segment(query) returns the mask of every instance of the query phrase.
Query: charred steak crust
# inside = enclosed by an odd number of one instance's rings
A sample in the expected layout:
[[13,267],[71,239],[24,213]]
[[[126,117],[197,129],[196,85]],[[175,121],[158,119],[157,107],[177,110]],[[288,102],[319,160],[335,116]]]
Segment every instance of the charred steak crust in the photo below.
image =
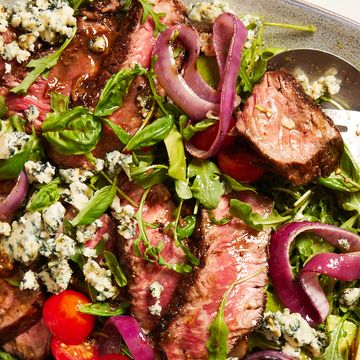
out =
[[330,118],[324,114],[320,107],[304,92],[299,82],[287,70],[267,71],[259,84],[254,87],[252,95],[248,98],[243,111],[237,114],[237,128],[241,136],[245,138],[253,149],[260,154],[259,163],[280,174],[297,185],[305,184],[319,176],[326,176],[335,170],[341,156],[343,148],[343,143],[340,133]]
[[[225,293],[236,280],[249,276],[249,280],[235,285],[226,298],[225,319],[230,332],[228,340],[229,351],[234,348],[242,340],[260,323],[266,300],[264,290],[268,280],[267,275],[267,246],[270,235],[270,230],[258,232],[251,229],[240,220],[234,218],[227,224],[221,226],[212,223],[206,210],[201,211],[201,221],[198,232],[202,235],[198,242],[201,263],[198,269],[188,276],[183,278],[173,302],[167,309],[161,324],[162,331],[160,344],[168,359],[208,359],[208,353],[205,345],[209,335],[208,329],[215,317],[220,303]],[[242,200],[250,203],[258,212],[267,213],[271,208],[267,199],[251,194],[243,194]],[[219,219],[228,215],[230,198],[224,195],[219,206],[214,212],[215,217]]]

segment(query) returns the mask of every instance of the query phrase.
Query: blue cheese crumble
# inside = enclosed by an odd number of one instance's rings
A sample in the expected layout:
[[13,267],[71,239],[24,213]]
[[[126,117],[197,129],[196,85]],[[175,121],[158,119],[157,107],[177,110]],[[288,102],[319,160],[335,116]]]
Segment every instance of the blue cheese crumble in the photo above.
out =
[[21,151],[30,138],[30,136],[22,132],[20,132],[14,131],[16,132],[12,132],[0,133],[0,159],[2,160],[7,159]]
[[112,210],[113,208],[113,213],[112,213],[118,224],[117,229],[119,234],[126,239],[130,239],[134,237],[136,233],[136,222],[134,217],[135,213],[135,208],[130,205],[120,206],[120,200],[116,195],[111,205]]
[[48,257],[56,254],[57,258],[68,259],[75,255],[76,251],[76,243],[73,239],[68,236],[64,234],[61,234],[55,238],[51,238],[46,240],[42,249],[41,250],[41,254]]
[[24,275],[19,287],[21,291],[22,290],[28,289],[31,290],[38,290],[39,288],[39,284],[37,279],[37,275],[33,272],[34,271],[28,270]]
[[79,181],[74,181],[76,182],[71,183],[69,187],[69,189],[65,189],[61,194],[64,200],[72,205],[80,211],[82,209],[86,206],[93,192],[90,187],[89,187],[85,184]]
[[162,291],[163,293],[164,287],[158,282],[156,281],[150,285],[149,288],[152,297],[156,300],[155,303],[148,308],[150,313],[155,316],[161,316],[162,308],[160,302],[160,298]]
[[39,277],[47,288],[48,292],[54,293],[56,294],[62,291],[67,289],[72,275],[72,271],[69,264],[67,260],[63,258],[55,259],[48,262],[47,267],[42,270],[38,275]]
[[0,222],[0,235],[9,236],[10,236],[11,232],[11,228],[10,224],[9,224],[6,222]]
[[120,173],[121,169],[125,172],[129,179],[130,177],[130,166],[132,163],[132,156],[130,155],[124,154],[119,151],[116,150],[106,154],[105,159],[105,166],[110,174],[110,175],[114,175]]
[[90,171],[78,168],[70,168],[68,169],[61,169],[60,168],[59,173],[62,179],[68,184],[70,184],[74,182],[85,182],[90,178],[94,176],[94,174]]
[[107,299],[114,298],[118,295],[118,291],[117,287],[112,285],[111,276],[111,271],[107,269],[101,267],[98,263],[93,260],[89,259],[87,263],[83,266],[83,272],[86,280],[90,285],[94,287],[98,294],[96,298],[100,301],[103,301]]
[[202,1],[195,3],[197,4],[192,5],[188,13],[188,16],[191,21],[212,24],[218,16],[225,12],[232,12],[228,3],[223,1],[215,0],[211,0],[209,1]]
[[39,115],[40,115],[40,111],[39,110],[36,106],[31,104],[32,105],[29,105],[28,109],[27,109],[24,111],[26,118],[29,122],[33,122],[38,119]]
[[53,166],[48,162],[44,163],[40,161],[36,162],[31,161],[27,161],[24,166],[29,182],[32,183],[36,182],[42,184],[47,184],[51,182],[55,173],[55,167]]
[[342,293],[339,300],[340,304],[350,309],[352,309],[356,307],[359,303],[360,299],[360,288],[346,288]]
[[42,211],[42,216],[44,224],[46,230],[49,234],[53,234],[56,233],[63,224],[66,210],[64,206],[59,202],[56,202],[47,208]]
[[86,225],[78,226],[76,233],[76,240],[80,243],[85,243],[91,240],[95,235],[98,230],[103,226],[103,222],[98,219],[91,223],[92,224]]

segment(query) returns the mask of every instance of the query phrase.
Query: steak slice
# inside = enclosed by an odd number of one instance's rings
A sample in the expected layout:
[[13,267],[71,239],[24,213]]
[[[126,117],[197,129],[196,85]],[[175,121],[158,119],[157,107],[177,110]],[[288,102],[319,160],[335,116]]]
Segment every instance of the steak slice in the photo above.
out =
[[327,176],[336,168],[342,152],[343,144],[340,133],[330,118],[325,115],[320,108],[309,96],[305,94],[301,86],[289,72],[281,71],[267,71],[260,83],[254,87],[252,95],[248,98],[243,111],[237,114],[237,130],[263,158],[265,164],[272,170],[276,171],[284,177],[297,185],[305,184],[319,176]]
[[8,353],[21,359],[28,360],[44,360],[50,358],[50,345],[52,336],[50,332],[42,319],[41,319],[27,331],[19,335],[15,338],[7,342],[2,345],[3,350]]
[[[157,281],[164,288],[160,295],[159,300],[162,314],[167,306],[172,300],[176,289],[181,279],[181,275],[172,270],[153,262],[146,261],[143,257],[136,256],[134,249],[134,244],[136,237],[127,240],[123,238],[120,243],[119,253],[120,257],[127,268],[129,285],[128,290],[131,297],[131,311],[134,316],[139,322],[142,328],[147,331],[154,330],[159,324],[161,319],[161,315],[154,315],[150,312],[149,307],[155,304],[156,300],[151,296],[150,285]],[[163,243],[163,249],[160,254],[167,263],[184,263],[186,260],[186,256],[180,248],[176,247],[172,236],[165,233],[163,230],[170,222],[174,221],[173,215],[175,207],[170,198],[170,193],[164,185],[158,185],[153,187],[147,198],[143,213],[143,220],[149,224],[157,224],[157,228],[147,227],[146,232],[149,240],[152,246],[157,246],[161,240]],[[126,191],[129,196],[138,201],[143,193],[141,188],[133,186],[133,191]],[[140,246],[141,253],[144,253],[144,247]]]
[[0,278],[0,341],[8,341],[32,327],[41,317],[41,309],[43,302],[43,297],[41,291],[22,290],[9,284],[6,280]]
[[[224,225],[215,225],[210,219],[209,213],[202,209],[200,226],[198,230],[200,237],[199,246],[201,264],[199,268],[189,279],[185,279],[179,289],[177,297],[166,313],[164,319],[160,345],[166,354],[167,359],[208,359],[206,344],[210,334],[208,329],[215,318],[220,304],[226,291],[237,281],[248,277],[248,279],[234,285],[226,297],[225,314],[225,320],[229,330],[228,345],[229,351],[260,323],[265,303],[265,293],[264,289],[268,282],[267,271],[267,246],[270,236],[270,229],[258,232],[250,228],[242,221],[236,218]],[[254,210],[265,215],[271,211],[271,207],[267,199],[251,193],[240,193],[241,200],[251,204]],[[223,196],[217,209],[212,212],[216,219],[222,219],[229,216],[229,196]]]

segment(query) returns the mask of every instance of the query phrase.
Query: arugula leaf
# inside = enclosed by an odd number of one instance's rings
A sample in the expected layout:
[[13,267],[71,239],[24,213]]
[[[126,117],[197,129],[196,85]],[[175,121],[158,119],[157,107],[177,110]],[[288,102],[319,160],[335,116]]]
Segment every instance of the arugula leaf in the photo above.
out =
[[167,167],[163,165],[149,165],[145,162],[141,161],[138,166],[132,166],[130,171],[131,179],[138,185],[146,189],[151,187],[156,184],[160,184],[160,183],[164,182],[167,177]]
[[118,125],[114,123],[110,120],[105,118],[102,118],[102,121],[107,125],[113,130],[115,134],[121,142],[125,145],[127,145],[131,138],[131,136],[124,130]]
[[215,57],[201,56],[200,56],[197,61],[196,66],[197,70],[201,76],[205,81],[207,84],[216,89],[219,83],[220,78],[217,64],[216,59]]
[[54,146],[57,152],[66,155],[76,155],[88,153],[94,149],[100,139],[101,131],[102,129],[100,120],[92,115],[88,110],[80,106],[60,114],[54,113],[48,116],[48,117],[43,123],[41,128],[43,137]]
[[95,192],[95,193],[84,207],[71,222],[72,226],[86,225],[91,223],[100,217],[107,209],[111,204],[116,194],[117,189],[116,185],[116,178],[111,185],[106,186]]
[[190,237],[193,233],[195,229],[196,223],[196,216],[192,215],[188,215],[190,216],[186,216],[183,220],[184,225],[182,226],[178,225],[176,228],[177,235],[178,239],[182,239]]
[[56,50],[52,53],[45,57],[40,58],[31,60],[26,66],[34,69],[30,72],[29,72],[20,84],[14,88],[9,91],[16,93],[20,93],[25,94],[28,90],[28,89],[37,78],[47,70],[49,70],[56,65],[59,58],[63,51],[65,50],[72,40],[76,32],[76,27],[75,25],[73,33],[71,37],[66,39],[60,48]]
[[132,82],[137,75],[145,75],[146,70],[137,65],[136,65],[134,69],[124,69],[113,75],[110,78],[107,82],[101,94],[98,102],[94,111],[94,115],[99,116],[106,116],[110,115],[115,111],[121,107],[124,99]]
[[154,145],[165,139],[169,134],[173,128],[174,123],[174,119],[172,115],[167,115],[157,119],[149,125],[144,128],[136,133],[130,140],[126,146],[127,150],[132,150]]
[[104,251],[104,255],[105,261],[107,265],[114,277],[117,284],[121,287],[123,287],[127,285],[127,280],[126,276],[124,272],[121,268],[118,262],[116,257],[112,252],[108,251]]
[[339,343],[341,339],[343,336],[343,326],[345,321],[349,314],[345,314],[347,315],[343,316],[335,328],[331,331],[330,336],[330,341],[328,346],[325,350],[323,357],[324,360],[343,360],[343,358],[339,349]]
[[51,95],[51,107],[54,113],[63,113],[69,110],[69,100],[70,102],[69,96],[66,96],[60,93],[54,92]]
[[130,304],[129,302],[125,302],[118,304],[114,306],[109,303],[104,302],[102,303],[93,303],[83,304],[78,307],[78,311],[79,311],[83,313],[89,314],[97,316],[110,317],[124,314],[125,313],[127,308],[129,308]]
[[6,106],[5,98],[4,96],[0,96],[0,118],[1,118],[6,115],[6,114],[8,111],[7,104]]
[[360,191],[358,192],[349,194],[347,197],[347,198],[342,205],[343,208],[348,211],[356,211],[360,216]]
[[230,213],[234,216],[244,221],[248,225],[253,228],[257,230],[263,230],[264,227],[269,227],[269,226],[273,227],[281,224],[285,222],[290,219],[292,219],[290,215],[284,217],[278,214],[274,208],[270,216],[264,217],[257,213],[253,212],[252,206],[248,204],[237,199],[230,199]]
[[16,131],[21,132],[25,132],[25,126],[26,120],[22,119],[21,117],[17,115],[14,115],[9,118],[9,121],[10,119],[12,125],[15,130]]
[[251,191],[255,193],[256,193],[256,189],[250,185],[246,184],[243,184],[239,182],[233,178],[225,174],[222,174],[222,176],[225,180],[227,185],[229,185],[233,191],[241,192],[242,191]]
[[60,196],[59,192],[58,185],[61,182],[59,178],[55,178],[49,183],[41,187],[41,188],[31,199],[29,204],[27,208],[31,212],[40,211],[46,208],[55,203],[59,200]]
[[232,219],[232,217],[225,217],[221,219],[218,219],[214,216],[213,211],[208,211],[208,215],[211,222],[217,225],[225,225],[231,221]]
[[168,135],[164,140],[168,155],[169,159],[170,166],[168,170],[169,176],[175,179],[180,180],[186,180],[186,160],[184,147],[183,143],[182,138],[175,124],[172,129]]
[[216,165],[212,162],[207,160],[203,160],[193,159],[188,168],[188,177],[191,178],[195,177],[191,187],[190,187],[194,197],[207,209],[212,209],[216,208],[219,203],[221,197],[224,193],[224,186],[220,179],[220,172]]
[[176,192],[180,199],[187,200],[192,198],[193,196],[190,188],[187,182],[183,180],[175,180],[175,188]]
[[153,9],[153,5],[151,4],[146,0],[139,0],[143,8],[142,23],[143,24],[145,23],[149,16],[152,17],[155,26],[154,29],[154,34],[155,38],[158,34],[158,33],[164,31],[166,28],[166,26],[160,22],[160,19],[166,15],[165,13],[155,13]]
[[184,128],[182,133],[184,140],[188,141],[193,137],[195,133],[204,131],[205,130],[211,126],[219,122],[218,121],[217,119],[206,119],[201,121],[200,121],[193,125],[192,124]]

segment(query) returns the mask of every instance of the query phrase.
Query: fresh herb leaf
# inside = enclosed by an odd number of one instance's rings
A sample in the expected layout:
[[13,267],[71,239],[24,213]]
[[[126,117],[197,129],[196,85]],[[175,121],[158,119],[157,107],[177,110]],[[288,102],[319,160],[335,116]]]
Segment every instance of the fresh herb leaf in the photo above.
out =
[[255,213],[250,205],[237,199],[230,199],[230,213],[234,216],[244,221],[248,225],[253,228],[257,230],[263,230],[264,227],[270,227],[268,226],[274,227],[283,223],[292,218],[290,216],[286,216],[284,217],[278,214],[274,208],[270,216],[264,217],[257,213]]
[[116,257],[112,252],[108,251],[104,251],[104,255],[105,261],[107,265],[114,277],[117,284],[121,287],[123,287],[127,285],[127,280],[126,276],[124,272],[121,268]]
[[60,114],[58,113],[63,113],[69,110],[69,100],[70,102],[69,96],[66,96],[62,94],[55,92],[54,91],[51,95],[51,108],[53,111],[55,113]]
[[131,137],[129,134],[118,125],[114,123],[110,120],[105,118],[102,118],[102,121],[107,125],[113,130],[115,134],[121,142],[125,145],[130,141]]
[[52,53],[45,57],[40,58],[31,60],[26,66],[34,69],[30,72],[29,72],[20,84],[14,88],[9,91],[16,93],[20,93],[25,94],[34,81],[42,74],[56,65],[59,58],[63,51],[65,50],[72,40],[76,32],[76,27],[74,27],[73,33],[71,37],[66,39],[60,48],[56,50]]
[[150,188],[154,185],[164,182],[167,177],[167,167],[163,165],[149,165],[145,162],[141,161],[137,166],[132,166],[130,172],[132,180],[138,185],[146,189]]
[[126,147],[128,150],[132,150],[154,145],[165,139],[169,134],[173,128],[174,123],[174,119],[172,115],[167,115],[156,120],[146,127],[135,134],[128,143]]
[[124,314],[126,311],[128,307],[129,309],[130,304],[129,302],[125,302],[118,304],[117,303],[115,307],[109,303],[104,302],[102,303],[93,303],[83,304],[78,307],[78,311],[82,312],[83,313],[89,314],[97,316],[110,317]]
[[46,208],[55,203],[59,200],[60,196],[59,192],[58,185],[61,182],[59,178],[56,178],[49,183],[41,187],[41,188],[31,199],[29,204],[27,208],[31,212],[40,211]]
[[176,228],[177,235],[178,239],[182,239],[190,237],[193,233],[195,229],[196,223],[196,216],[192,215],[188,216],[186,216],[182,221],[183,225],[182,226],[178,225]]
[[116,194],[117,189],[116,184],[116,178],[111,185],[106,186],[95,192],[95,193],[85,206],[77,215],[71,222],[73,226],[86,225],[91,223],[100,217],[107,209],[111,204]]
[[219,203],[221,197],[224,193],[224,186],[220,179],[220,172],[216,165],[212,162],[207,160],[203,160],[193,159],[188,168],[188,177],[191,178],[195,177],[191,187],[192,192],[194,197],[207,209],[212,209],[216,208]]
[[232,219],[232,217],[225,217],[221,219],[217,219],[213,213],[212,211],[208,211],[208,215],[211,222],[217,225],[225,225],[231,221]]
[[31,149],[27,148],[16,154],[7,159],[0,162],[0,180],[13,179],[17,177],[19,175],[23,168],[25,163],[29,158],[30,154],[30,150]]
[[17,360],[16,358],[9,354],[0,350],[0,360]]
[[143,8],[142,23],[143,24],[145,23],[149,16],[152,17],[155,26],[154,29],[154,34],[155,38],[158,34],[158,33],[164,31],[166,28],[166,26],[160,22],[160,19],[166,15],[165,13],[155,13],[153,9],[153,5],[151,4],[146,0],[139,0]]
[[187,200],[192,198],[193,196],[190,188],[187,181],[181,180],[175,180],[175,188],[176,192],[180,199]]
[[182,133],[184,140],[188,141],[193,137],[195,133],[204,131],[205,130],[211,126],[219,122],[218,121],[217,119],[206,119],[201,121],[200,121],[193,125],[192,124],[184,128]]
[[167,150],[170,165],[168,171],[168,175],[173,178],[179,180],[186,180],[186,160],[184,147],[181,135],[177,129],[176,125],[173,125],[173,128],[164,140],[165,145]]
[[216,59],[215,57],[204,56],[200,56],[197,61],[196,66],[197,70],[207,84],[214,88],[217,88],[220,78],[217,64]]
[[5,98],[4,96],[0,96],[0,118],[4,117],[7,114],[8,110],[6,103]]
[[360,191],[355,193],[350,193],[342,205],[343,208],[348,211],[356,211],[360,216]]
[[233,178],[225,174],[222,174],[222,176],[225,180],[227,185],[229,185],[233,191],[241,192],[242,191],[251,191],[256,193],[256,189],[250,185],[246,184],[243,184],[239,182]]
[[45,139],[53,145],[57,152],[66,155],[76,155],[88,153],[94,149],[100,139],[101,131],[101,124],[100,120],[83,107],[80,106],[60,114],[54,113],[49,116],[42,124],[42,134]]
[[132,82],[137,75],[145,75],[146,70],[137,65],[132,69],[124,69],[113,75],[111,77],[107,82],[101,94],[98,102],[94,111],[94,115],[99,116],[107,116],[111,114],[122,106],[125,97]]
[[9,119],[12,125],[15,130],[16,131],[21,132],[25,132],[25,126],[26,120],[22,119],[21,117],[17,115],[14,115],[9,118]]

